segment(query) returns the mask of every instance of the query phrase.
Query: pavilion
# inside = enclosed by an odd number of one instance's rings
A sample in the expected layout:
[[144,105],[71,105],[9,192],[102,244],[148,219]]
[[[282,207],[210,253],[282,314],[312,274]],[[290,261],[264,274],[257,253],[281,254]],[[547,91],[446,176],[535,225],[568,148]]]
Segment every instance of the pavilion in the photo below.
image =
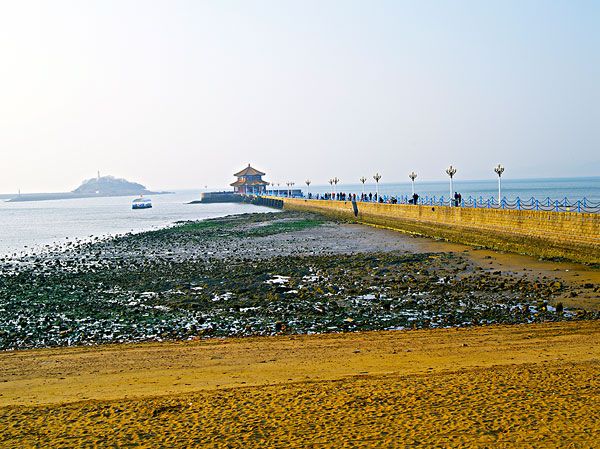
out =
[[229,185],[234,186],[234,193],[245,194],[264,194],[266,190],[266,186],[270,184],[266,181],[262,180],[264,173],[255,169],[248,164],[248,166],[234,175],[239,179]]

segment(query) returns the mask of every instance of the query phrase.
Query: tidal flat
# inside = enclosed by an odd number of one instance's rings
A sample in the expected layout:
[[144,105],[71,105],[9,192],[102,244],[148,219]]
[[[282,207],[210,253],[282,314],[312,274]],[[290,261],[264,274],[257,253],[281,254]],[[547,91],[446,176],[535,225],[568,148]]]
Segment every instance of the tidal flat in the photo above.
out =
[[329,221],[317,215],[289,212],[239,215],[195,222],[182,222],[165,229],[87,242],[70,242],[57,249],[38,254],[0,259],[0,350],[150,341],[187,340],[202,338],[470,326],[600,318],[599,312],[556,301],[582,287],[595,294],[599,287],[593,283],[575,287],[556,277],[486,269],[467,255],[457,251],[431,251],[417,239],[365,226]]

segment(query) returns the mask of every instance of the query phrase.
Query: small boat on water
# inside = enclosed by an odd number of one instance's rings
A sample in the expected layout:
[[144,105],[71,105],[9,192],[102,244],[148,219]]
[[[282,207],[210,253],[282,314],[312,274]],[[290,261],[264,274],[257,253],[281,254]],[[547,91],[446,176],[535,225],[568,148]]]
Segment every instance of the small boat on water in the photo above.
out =
[[141,197],[133,200],[132,205],[132,209],[136,210],[137,209],[145,209],[152,208],[152,203],[150,198],[145,198]]

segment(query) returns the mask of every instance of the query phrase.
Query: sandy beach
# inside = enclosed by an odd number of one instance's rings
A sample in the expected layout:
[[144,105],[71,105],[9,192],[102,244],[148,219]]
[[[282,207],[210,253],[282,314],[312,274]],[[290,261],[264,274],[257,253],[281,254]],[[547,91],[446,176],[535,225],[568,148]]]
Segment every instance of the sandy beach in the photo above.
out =
[[0,447],[561,447],[593,447],[599,438],[600,369],[599,269],[567,262],[545,261],[409,236],[371,227],[327,221],[308,214],[280,213],[237,216],[197,223],[182,223],[174,228],[69,246],[58,252],[0,261],[3,278],[0,292],[10,300],[0,325],[0,340],[7,351],[0,352]]
[[0,422],[5,424],[0,440],[1,447],[384,447],[594,447],[600,437],[600,362],[600,323],[584,322],[406,331],[226,339],[191,342],[38,350],[0,354]]

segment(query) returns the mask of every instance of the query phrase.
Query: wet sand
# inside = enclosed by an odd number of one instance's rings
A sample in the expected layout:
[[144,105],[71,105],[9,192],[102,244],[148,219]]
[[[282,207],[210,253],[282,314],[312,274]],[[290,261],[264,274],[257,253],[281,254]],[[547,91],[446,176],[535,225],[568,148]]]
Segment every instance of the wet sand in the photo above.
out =
[[445,446],[471,447],[593,447],[600,437],[600,322],[584,322],[426,330],[228,339],[190,342],[37,350],[0,353],[0,419],[5,429],[0,435],[0,447],[62,447],[138,445],[144,447],[381,447]]
[[[543,278],[560,280],[572,287],[570,291],[557,295],[553,303],[560,301],[566,306],[575,307],[581,307],[591,310],[600,310],[600,290],[587,288],[592,283],[595,287],[600,286],[600,268],[574,262],[545,260],[525,255],[475,248],[470,246],[425,238],[416,237],[410,250],[416,252],[448,252],[461,253],[478,266],[492,272],[501,271],[505,274],[525,275],[531,280]],[[403,235],[404,239],[411,239],[411,236]]]

